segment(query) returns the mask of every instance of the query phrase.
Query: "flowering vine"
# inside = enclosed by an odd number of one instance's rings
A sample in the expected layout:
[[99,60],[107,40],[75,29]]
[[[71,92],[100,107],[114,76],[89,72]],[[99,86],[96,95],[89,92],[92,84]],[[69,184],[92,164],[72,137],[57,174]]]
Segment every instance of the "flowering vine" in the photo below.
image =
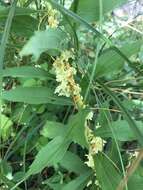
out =
[[[76,106],[77,107],[81,109],[86,107],[83,101],[83,98],[81,94],[81,87],[77,84],[75,80],[75,76],[77,72],[75,68],[70,64],[70,59],[74,60],[74,57],[73,50],[70,51],[66,50],[61,53],[62,54],[55,59],[54,58],[53,66],[56,76],[56,81],[60,84],[55,88],[55,93],[59,95],[59,96],[72,97],[73,100]],[[102,152],[105,142],[101,137],[95,137],[92,130],[87,126],[85,128],[87,140],[89,147],[89,152],[87,156],[88,160],[89,161],[85,162],[88,166],[94,169],[95,169],[93,156],[99,152]],[[52,28],[57,28],[59,23],[57,19],[58,11],[52,8],[52,7],[49,3],[48,6],[48,26]],[[87,125],[87,120],[92,120],[93,116],[93,112],[90,112],[86,119],[86,125]]]

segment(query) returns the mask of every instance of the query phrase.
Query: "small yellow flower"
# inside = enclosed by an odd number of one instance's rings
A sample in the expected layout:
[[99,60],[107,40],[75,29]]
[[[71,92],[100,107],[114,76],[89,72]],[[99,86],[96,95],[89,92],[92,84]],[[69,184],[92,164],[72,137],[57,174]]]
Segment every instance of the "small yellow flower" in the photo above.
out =
[[59,10],[58,12],[55,8],[54,10],[51,4],[47,2],[43,2],[43,3],[40,4],[47,9],[47,10],[46,14],[42,17],[38,27],[40,29],[41,24],[43,21],[43,20],[47,19],[48,25],[47,27],[53,28],[57,28],[59,24],[59,20],[60,16]]
[[[105,144],[107,142],[105,141],[100,137],[95,137],[92,130],[90,129],[86,126],[86,136],[89,147],[89,154],[87,155],[88,161],[86,162],[85,163],[90,167],[94,169],[94,161],[93,156],[97,154],[98,152],[102,152]],[[92,114],[91,112],[87,118],[88,119],[90,118],[91,120],[93,116],[93,112]]]
[[55,90],[55,93],[58,93],[59,97],[60,96],[72,97],[76,105],[80,107],[83,107],[83,98],[80,93],[81,93],[81,89],[79,85],[79,84],[76,83],[74,77],[76,74],[76,69],[70,65],[69,60],[70,59],[74,59],[73,52],[71,51],[65,51],[58,57],[57,57],[53,64],[54,69],[56,74],[56,81],[60,83]]
[[93,137],[93,138],[90,143],[90,149],[92,150],[90,150],[93,155],[99,153],[97,152],[102,152],[103,150],[104,144],[105,146],[105,141],[100,137]]
[[59,13],[55,8],[54,10],[52,6],[49,2],[47,5],[48,13],[48,26],[52,28],[57,28],[59,24],[58,17],[59,17]]
[[103,150],[104,144],[105,146],[105,141],[101,138],[99,137],[95,137],[91,135],[89,137],[89,153],[90,154],[86,155],[88,159],[85,163],[90,167],[94,169],[95,169],[95,166],[93,156],[97,154],[98,152],[102,152]]
[[48,25],[52,28],[57,28],[59,24],[58,20],[56,20],[53,16],[49,16],[48,19]]
[[73,49],[72,51],[65,50],[67,51],[62,52],[61,56],[61,60],[68,62],[68,61],[70,58],[74,59],[73,52],[72,53]]
[[94,136],[93,131],[87,127],[86,128],[86,135],[87,141],[89,145],[89,152],[93,155],[97,154],[98,152],[102,152],[105,144],[107,142],[105,141],[100,137],[98,137]]
[[88,160],[84,163],[88,165],[87,166],[94,169],[94,160],[92,154],[87,154],[86,156]]
[[92,121],[94,113],[91,111],[90,111],[86,118],[86,120],[88,120]]

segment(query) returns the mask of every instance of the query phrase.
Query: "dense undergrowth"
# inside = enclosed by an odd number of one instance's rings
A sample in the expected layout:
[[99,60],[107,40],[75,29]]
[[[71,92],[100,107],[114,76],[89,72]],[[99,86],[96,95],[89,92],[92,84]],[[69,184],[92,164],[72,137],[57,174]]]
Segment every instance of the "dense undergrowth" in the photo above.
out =
[[[1,97],[0,102],[0,190],[8,189],[13,190],[86,190],[143,190],[143,164],[142,160],[143,154],[142,148],[143,144],[143,54],[142,42],[143,28],[142,24],[143,18],[141,13],[136,7],[139,1],[117,0],[21,0],[1,1],[0,8],[0,90]],[[123,10],[123,3],[129,8]],[[128,14],[132,5],[132,13]],[[138,14],[131,14],[136,10]]]

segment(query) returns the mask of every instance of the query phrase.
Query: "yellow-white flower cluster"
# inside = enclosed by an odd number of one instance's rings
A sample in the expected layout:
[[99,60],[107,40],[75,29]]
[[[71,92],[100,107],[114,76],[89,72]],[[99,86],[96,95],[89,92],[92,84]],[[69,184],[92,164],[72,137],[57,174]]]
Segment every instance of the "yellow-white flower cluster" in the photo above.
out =
[[79,94],[81,93],[81,89],[79,85],[75,82],[74,75],[76,75],[76,69],[70,65],[69,60],[70,59],[74,59],[74,57],[72,51],[63,51],[60,56],[56,58],[56,59],[53,64],[54,69],[56,74],[56,80],[59,84],[55,90],[55,94],[56,93],[60,96],[72,97],[74,101],[77,106],[82,107],[83,105],[83,97]]
[[91,154],[94,154],[92,155],[99,153],[97,152],[102,152],[103,150],[103,149],[105,142],[101,137],[93,137],[91,141],[90,142],[90,147],[91,151],[90,149]]
[[87,161],[85,163],[87,166],[93,169],[95,169],[94,158],[93,160],[93,155],[89,153],[89,154],[86,155],[87,159]]
[[52,8],[54,7],[50,6],[52,5],[48,3],[47,5],[48,9],[48,26],[51,28],[57,28],[59,24],[58,18],[59,16],[59,12],[55,9]]
[[89,161],[85,162],[89,167],[94,168],[94,163],[93,156],[97,154],[98,152],[102,152],[105,144],[107,142],[105,141],[100,137],[95,137],[91,129],[87,128],[87,139],[89,146],[89,154],[87,156],[88,160]]

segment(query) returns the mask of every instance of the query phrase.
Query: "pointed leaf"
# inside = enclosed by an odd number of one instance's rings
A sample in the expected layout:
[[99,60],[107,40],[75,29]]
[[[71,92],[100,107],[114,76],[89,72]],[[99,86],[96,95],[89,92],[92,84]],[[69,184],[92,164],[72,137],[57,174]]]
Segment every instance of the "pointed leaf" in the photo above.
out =
[[88,171],[84,173],[78,177],[67,184],[61,189],[63,190],[83,190],[84,188],[87,184],[91,177],[93,173],[92,171]]
[[[110,128],[109,126],[98,128],[95,133],[103,138],[109,137],[114,138],[112,133],[110,129],[111,126],[112,128],[112,129],[115,135],[117,140],[122,141],[128,141],[137,140],[137,138],[134,134],[130,127],[129,126],[128,122],[124,120],[121,120],[117,121],[110,123]],[[143,132],[143,123],[141,121],[137,121],[139,122],[136,122],[138,128],[141,132],[142,134]]]
[[44,136],[45,137],[51,138],[55,138],[57,136],[61,136],[67,129],[65,125],[61,123],[53,121],[47,121],[43,128],[40,132],[40,134]]
[[57,137],[51,141],[44,147],[43,147],[37,155],[34,161],[30,167],[30,168],[27,173],[28,176],[39,173],[40,172],[46,167],[49,166],[51,166],[59,162],[63,157],[71,141],[63,139],[64,138],[59,136]]
[[34,78],[47,79],[51,79],[53,78],[52,75],[51,75],[46,71],[43,70],[43,69],[30,66],[23,66],[19,67],[5,68],[3,71],[3,76],[6,77],[10,76],[11,77],[27,78]]
[[95,160],[96,175],[102,190],[108,190],[106,189],[114,190],[116,189],[118,185],[121,180],[121,176],[119,172],[112,163],[106,156],[102,154],[99,154],[95,156],[95,158],[94,162]]
[[[31,13],[35,13],[37,12],[33,9],[18,7],[16,7],[15,12],[15,16],[28,15],[33,14]],[[6,19],[9,12],[10,8],[8,7],[6,7],[0,6],[0,18],[3,18],[4,16]]]
[[65,98],[56,96],[52,90],[48,88],[44,87],[18,87],[16,88],[8,91],[4,91],[2,95],[2,98],[5,100],[16,102],[22,102],[30,104],[43,104],[48,103],[62,105],[70,105],[72,104],[71,101]]
[[71,131],[70,138],[76,143],[77,143],[83,147],[88,147],[88,146],[85,135],[85,121],[87,116],[89,112],[90,111],[84,110],[81,111],[75,115],[70,117],[70,118],[68,122],[69,128],[74,129]]
[[50,29],[50,28],[44,31],[39,31],[35,32],[35,35],[31,37],[29,41],[27,43],[23,48],[21,52],[20,53],[21,56],[33,55],[34,60],[37,61],[41,54],[42,53],[47,51],[49,53],[55,55],[63,49],[63,45],[66,38],[66,33],[65,33],[58,29]]
[[69,151],[67,151],[63,158],[60,162],[60,165],[64,168],[71,172],[75,172],[77,174],[81,174],[89,170],[90,170],[84,162],[76,155]]
[[[97,64],[95,73],[95,77],[97,78],[110,75],[112,74],[116,74],[120,72],[123,68],[124,67],[125,59],[118,54],[117,52],[112,49],[110,49],[106,51],[99,57]],[[129,57],[139,52],[140,48],[142,44],[142,42],[141,40],[130,44],[126,44],[120,48],[120,51],[124,52],[124,54],[128,57]]]
[[[71,142],[75,140],[79,142],[78,143],[82,145],[82,146],[87,144],[85,144],[84,128],[85,120],[88,112],[86,110],[82,110],[74,116],[73,117],[72,116],[73,120],[72,122],[70,118],[71,123],[68,126],[67,131],[66,129],[62,135],[63,136],[57,136],[44,147],[43,147],[37,155],[35,159],[30,167],[29,171],[28,171],[26,176],[28,176],[41,172],[46,166],[50,166],[59,162],[62,160]],[[80,134],[76,134],[77,131]],[[80,130],[76,128],[78,128],[79,126]],[[79,140],[77,139],[78,137],[79,139]],[[84,137],[81,136],[83,135]]]

